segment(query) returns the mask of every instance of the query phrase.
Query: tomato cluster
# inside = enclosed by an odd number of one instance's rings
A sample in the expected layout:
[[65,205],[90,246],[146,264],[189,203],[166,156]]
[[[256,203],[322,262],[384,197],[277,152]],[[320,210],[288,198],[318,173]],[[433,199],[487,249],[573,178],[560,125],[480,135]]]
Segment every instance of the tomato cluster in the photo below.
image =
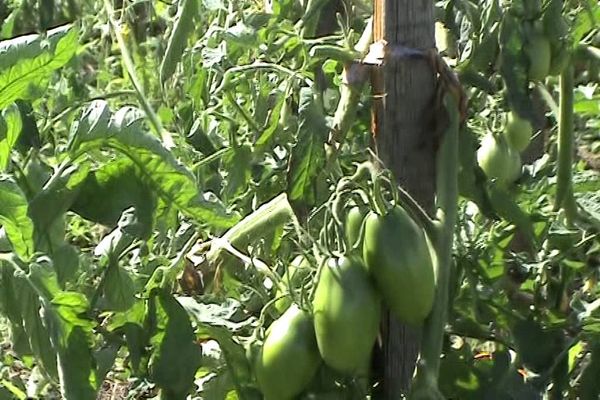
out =
[[[312,312],[302,310],[295,304],[277,303],[277,308],[284,306],[290,307],[268,328],[264,343],[253,359],[258,384],[266,399],[293,399],[306,389],[322,362],[334,371],[349,376],[367,376],[369,369],[372,351],[378,334],[383,303],[399,321],[415,326],[421,325],[432,309],[435,292],[434,258],[430,243],[424,231],[402,207],[396,205],[380,214],[365,207],[352,206],[347,213],[344,228],[347,250],[343,256],[328,258],[320,268],[312,302]],[[298,271],[298,267],[294,267],[294,276]]]

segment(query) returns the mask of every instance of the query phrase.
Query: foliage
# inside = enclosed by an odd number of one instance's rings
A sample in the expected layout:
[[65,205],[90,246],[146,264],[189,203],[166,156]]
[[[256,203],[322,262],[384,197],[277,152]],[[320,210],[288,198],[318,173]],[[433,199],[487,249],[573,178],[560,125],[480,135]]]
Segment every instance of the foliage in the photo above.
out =
[[[426,232],[439,260],[450,260],[448,302],[434,304],[433,316],[448,316],[441,342],[443,355],[435,385],[446,398],[597,398],[600,394],[600,320],[597,282],[600,275],[600,100],[600,5],[593,0],[437,1],[438,48],[460,77],[468,99],[467,119],[458,132],[458,160],[453,159],[451,143],[440,152],[442,178],[457,176],[460,195],[456,226],[440,238],[434,235],[444,217],[431,222],[394,184],[388,171],[373,168],[368,150],[371,98],[368,88],[352,87],[346,81],[349,62],[365,51],[359,41],[372,13],[370,2],[360,1],[279,1],[182,0],[175,2],[23,0],[0,3],[0,256],[0,398],[92,399],[109,391],[130,398],[260,399],[253,359],[269,335],[268,327],[293,303],[309,316],[326,260],[350,254],[359,266],[367,209],[384,212],[388,206],[401,204]],[[300,398],[352,398],[369,391],[379,377],[366,381],[364,372],[346,373],[321,362]],[[505,178],[507,162],[500,160],[491,174],[476,152],[484,140],[502,141],[503,150],[519,157],[523,165]],[[532,128],[532,140],[503,143],[508,122],[517,118]],[[440,178],[437,198],[442,212],[452,205],[452,183]],[[532,66],[541,37],[548,66]],[[351,233],[343,229],[349,211],[355,214]],[[435,349],[423,348],[423,357],[436,356]],[[448,108],[431,106],[442,117]]]

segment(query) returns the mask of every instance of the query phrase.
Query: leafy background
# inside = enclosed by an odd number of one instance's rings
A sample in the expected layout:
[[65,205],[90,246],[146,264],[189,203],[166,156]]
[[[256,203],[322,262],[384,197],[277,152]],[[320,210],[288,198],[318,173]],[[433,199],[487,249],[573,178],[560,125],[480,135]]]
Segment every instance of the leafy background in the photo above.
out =
[[[367,160],[371,99],[368,89],[363,90],[338,155],[332,163],[323,147],[335,123],[334,115],[344,91],[341,75],[346,56],[357,42],[371,14],[370,1],[343,1],[337,10],[329,2],[190,0],[173,3],[145,1],[11,1],[0,2],[0,267],[0,329],[3,341],[0,362],[0,398],[150,398],[162,393],[163,398],[260,399],[246,351],[260,341],[260,333],[276,316],[274,282],[281,281],[294,257],[302,253],[310,260],[312,276],[318,263],[305,236],[317,238],[322,227],[322,209],[339,179],[352,173],[354,163]],[[438,46],[460,75],[469,96],[467,129],[461,132],[461,219],[456,231],[452,296],[440,385],[447,398],[467,399],[596,398],[600,392],[600,320],[597,282],[600,271],[600,181],[598,177],[600,147],[599,36],[600,6],[592,0],[566,1],[562,11],[567,21],[574,66],[577,158],[573,168],[573,191],[582,217],[571,227],[553,206],[556,193],[556,141],[558,81],[554,76],[535,84],[526,83],[526,61],[519,55],[525,37],[519,26],[527,2],[449,0],[436,3],[436,19],[445,25],[446,42],[438,35]],[[526,167],[517,184],[504,191],[485,181],[474,155],[480,136],[502,128],[504,110],[518,109],[534,121],[538,135],[523,158]],[[341,377],[323,367],[306,395],[347,399],[353,388]],[[236,256],[222,250],[221,235],[235,245]],[[299,286],[291,295],[298,301],[307,293]]]

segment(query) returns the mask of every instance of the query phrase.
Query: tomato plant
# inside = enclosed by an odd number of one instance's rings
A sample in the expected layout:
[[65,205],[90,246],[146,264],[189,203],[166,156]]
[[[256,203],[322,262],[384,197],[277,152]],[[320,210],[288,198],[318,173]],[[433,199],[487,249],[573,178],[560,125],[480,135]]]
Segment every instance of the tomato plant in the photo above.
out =
[[[600,4],[589,0],[487,0],[426,2],[343,0],[316,1],[190,0],[164,1],[19,0],[0,3],[0,398],[90,400],[99,398],[226,399],[383,399],[392,382],[405,382],[390,398],[513,399],[598,399],[600,364],[600,177]],[[398,15],[384,15],[392,4],[402,17],[415,16],[407,25],[391,23]],[[425,93],[424,110],[411,99]],[[406,348],[389,347],[414,337]],[[412,364],[410,349],[417,351],[420,362]],[[394,158],[396,147],[411,150]],[[438,50],[432,49],[435,30]]]

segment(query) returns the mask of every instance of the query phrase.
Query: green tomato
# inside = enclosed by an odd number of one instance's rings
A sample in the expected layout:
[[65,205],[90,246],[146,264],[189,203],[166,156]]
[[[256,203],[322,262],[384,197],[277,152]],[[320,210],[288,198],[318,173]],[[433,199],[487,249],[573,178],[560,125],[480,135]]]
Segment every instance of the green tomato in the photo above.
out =
[[507,115],[507,124],[504,131],[508,144],[518,151],[523,151],[530,143],[533,131],[531,124],[527,119],[522,119],[516,112],[512,111]]
[[381,311],[380,306],[380,298],[373,285],[364,266],[358,257],[350,256],[337,259],[330,259],[322,269],[316,289],[313,304],[315,330],[319,351],[326,364],[339,372],[353,374],[364,370],[370,361],[371,354],[379,329]]
[[[349,248],[352,248],[357,242],[359,240],[360,232],[364,219],[367,213],[367,209],[354,206],[348,212],[345,223],[345,237]],[[360,252],[362,248],[362,243],[358,243],[358,251]]]
[[525,46],[525,53],[527,54],[529,61],[528,75],[530,80],[535,81],[540,81],[546,78],[549,74],[551,57],[551,48],[550,43],[544,35],[536,32],[532,34],[528,42]]
[[305,389],[312,379],[321,363],[315,339],[313,324],[309,314],[299,308],[294,304],[278,319],[274,321],[267,331],[267,335],[263,346],[255,360],[255,373],[260,388],[264,395],[266,400],[282,400],[293,399]]
[[374,278],[376,285],[383,297],[385,303],[399,321],[415,326],[420,326],[431,310],[433,305],[435,290],[435,282],[434,265],[425,234],[422,228],[400,207],[396,206],[384,215],[379,215],[372,211],[368,216],[366,221],[363,257],[370,273]]
[[497,138],[492,134],[488,134],[482,140],[481,145],[477,152],[477,160],[479,165],[485,173],[488,178],[496,180],[499,184],[504,185],[512,183],[520,176],[521,170],[521,162],[519,153],[511,148],[502,138]]

